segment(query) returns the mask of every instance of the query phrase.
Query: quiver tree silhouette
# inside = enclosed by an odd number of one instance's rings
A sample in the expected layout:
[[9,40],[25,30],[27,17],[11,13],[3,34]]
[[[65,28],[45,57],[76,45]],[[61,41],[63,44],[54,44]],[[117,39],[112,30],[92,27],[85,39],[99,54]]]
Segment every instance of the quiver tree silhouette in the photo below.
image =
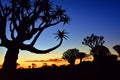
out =
[[75,57],[80,58],[80,62],[81,64],[82,60],[86,55],[87,54],[83,52],[79,52],[79,53],[75,55],[77,56]]
[[31,69],[31,66],[29,64],[28,69]]
[[[91,49],[90,51],[91,51],[91,55],[93,55],[94,56],[94,61],[99,61],[100,58],[99,58],[101,55],[107,55],[106,51],[108,51],[109,52],[108,49],[105,46],[102,45],[105,43],[104,38],[103,36],[97,36],[97,35],[91,34],[91,36],[90,37],[88,36],[86,38],[84,38],[82,44],[86,45],[86,46],[90,47]],[[105,51],[104,50],[102,51],[102,49],[105,49]],[[100,52],[98,53],[98,52]],[[102,53],[103,52],[103,53]]]
[[38,66],[34,63],[32,63],[32,68],[36,68]]
[[113,48],[119,55],[120,57],[120,45],[117,45],[113,46]]
[[91,55],[92,53],[94,57],[94,61],[97,62],[102,62],[106,61],[107,57],[111,55],[111,53],[107,47],[103,46],[98,46],[94,47],[91,51]]
[[75,60],[76,60],[78,53],[79,55],[79,50],[75,48],[73,49],[69,49],[64,52],[62,58],[66,60],[71,64],[69,65],[74,65],[75,64]]
[[[34,46],[41,33],[46,29],[53,26],[58,24],[61,23],[65,24],[69,22],[69,16],[64,12],[66,12],[62,7],[57,5],[55,6],[53,6],[51,1],[49,0],[0,0],[0,46],[6,47],[7,49],[7,51],[4,59],[3,68],[1,69],[8,71],[6,70],[11,70],[9,71],[14,72],[16,68],[16,62],[18,58],[19,50],[25,50],[29,51],[33,53],[40,54],[44,54],[51,51],[56,49],[57,48],[61,45],[65,34],[64,31],[59,31],[58,36],[60,40],[59,44],[54,47],[51,48],[46,50],[40,50],[38,49]],[[32,41],[28,44],[25,44],[26,39],[27,40],[31,40]],[[9,33],[6,32],[8,29]]]
[[82,44],[86,45],[92,49],[97,46],[100,46],[104,44],[105,43],[104,38],[103,36],[99,36],[92,34],[91,34],[90,38],[88,35],[85,39],[84,37]]

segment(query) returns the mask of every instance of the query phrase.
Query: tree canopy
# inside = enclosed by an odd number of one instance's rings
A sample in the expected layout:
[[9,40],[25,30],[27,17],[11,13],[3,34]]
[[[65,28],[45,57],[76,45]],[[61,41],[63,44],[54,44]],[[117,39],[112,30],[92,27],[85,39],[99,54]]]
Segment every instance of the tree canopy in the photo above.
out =
[[104,38],[103,36],[98,36],[94,34],[91,34],[91,36],[86,36],[88,37],[84,38],[82,44],[83,44],[91,48],[92,49],[97,46],[102,45],[105,43]]
[[62,58],[67,60],[71,65],[75,65],[74,64],[76,57],[76,56],[79,52],[79,50],[75,48],[73,49],[69,49],[64,52]]
[[[57,6],[59,5],[54,6],[50,0],[4,0],[0,0],[0,26],[1,24],[0,31],[0,39],[1,41],[0,46],[6,46],[4,47],[8,48],[12,46],[17,47],[22,50],[27,50],[31,52],[38,53],[48,52],[43,50],[38,50],[38,49],[34,47],[34,45],[39,37],[40,35],[45,29],[58,24],[62,22],[65,24],[69,22],[69,17],[65,12],[67,11],[61,7],[63,6]],[[27,44],[23,43],[27,40],[32,40],[31,43]],[[11,34],[7,34],[6,30],[7,28],[10,33]]]
[[76,59],[79,58],[80,58],[80,62],[82,62],[82,58],[84,58],[86,54],[83,52],[78,52],[80,51],[76,48],[72,48],[74,49],[69,49],[64,52],[62,58],[66,60],[72,65],[74,65]]
[[113,46],[113,48],[119,55],[120,57],[120,45],[117,45]]

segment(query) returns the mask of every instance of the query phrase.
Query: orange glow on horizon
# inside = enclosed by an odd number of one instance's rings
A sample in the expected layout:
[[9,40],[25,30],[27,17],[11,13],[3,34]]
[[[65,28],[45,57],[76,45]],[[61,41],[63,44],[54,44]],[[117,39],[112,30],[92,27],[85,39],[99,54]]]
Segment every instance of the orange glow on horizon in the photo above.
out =
[[70,64],[65,60],[59,58],[57,59],[56,57],[55,59],[43,60],[28,60],[23,62],[25,63],[19,64],[25,68],[32,67],[32,63],[34,63],[35,64],[37,68],[44,66],[52,66],[54,64],[57,66],[66,65]]
[[[33,62],[36,66],[36,68],[38,68],[44,66],[52,66],[53,64],[57,66],[66,65],[70,64],[69,63],[68,61],[60,58],[55,58],[55,59],[41,60],[27,60],[23,62],[25,63],[20,63],[20,66],[18,67],[24,67],[25,68],[32,67]],[[83,58],[82,62],[83,61],[91,61],[94,59],[92,58],[94,57],[91,56]],[[75,64],[79,64],[80,63],[80,59],[76,59]]]
[[[70,64],[69,63],[68,61],[60,58],[53,58],[51,59],[46,60],[42,59],[44,60],[39,59],[41,60],[35,59],[27,60],[23,61],[25,60],[20,60],[16,63],[20,63],[17,65],[17,68],[27,68],[32,67],[33,62],[36,66],[36,68],[39,68],[43,66],[52,66],[53,64],[57,66],[66,65]],[[94,59],[92,58],[94,57],[91,56],[83,58],[82,62],[83,61],[91,61]],[[80,59],[76,59],[75,64],[79,64],[80,63]],[[2,64],[1,63],[0,68],[2,68]]]

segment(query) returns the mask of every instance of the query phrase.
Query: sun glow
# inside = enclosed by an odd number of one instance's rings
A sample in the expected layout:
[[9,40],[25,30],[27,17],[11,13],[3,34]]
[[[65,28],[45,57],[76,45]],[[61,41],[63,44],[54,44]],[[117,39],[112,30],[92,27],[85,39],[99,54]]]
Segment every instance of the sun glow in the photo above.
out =
[[43,60],[27,60],[23,62],[25,63],[19,63],[21,64],[17,67],[20,68],[29,68],[34,66],[32,64],[36,65],[35,66],[35,68],[39,68],[44,66],[48,66],[57,65],[55,66],[68,65],[69,64],[66,60],[58,58],[54,58],[56,59]]
[[[67,65],[70,63],[68,61],[60,58],[53,58],[51,59],[42,59],[44,60],[40,59],[35,59],[29,60],[31,59],[27,60],[23,61],[25,62],[18,62],[19,64],[18,68],[31,68],[34,66],[32,65],[33,63],[35,68],[39,68],[45,66],[51,66],[55,65],[58,66]],[[83,58],[82,61],[92,61],[93,60],[93,56],[90,56]],[[80,64],[80,59],[76,59],[75,62],[75,64]]]

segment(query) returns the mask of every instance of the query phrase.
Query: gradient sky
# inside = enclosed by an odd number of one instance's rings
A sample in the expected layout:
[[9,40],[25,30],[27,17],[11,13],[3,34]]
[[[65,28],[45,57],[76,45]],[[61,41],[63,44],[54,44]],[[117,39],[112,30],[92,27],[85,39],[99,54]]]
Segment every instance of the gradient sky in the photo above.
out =
[[[58,44],[58,41],[54,39],[55,35],[54,34],[57,30],[58,29],[62,30],[64,29],[68,32],[69,32],[68,36],[69,36],[68,40],[64,40],[62,45],[57,49],[53,51],[49,54],[39,54],[31,53],[27,51],[20,51],[18,62],[19,63],[23,65],[26,64],[28,65],[28,63],[24,61],[29,60],[44,60],[56,58],[60,58],[63,52],[67,50],[68,49],[74,48],[78,48],[81,52],[84,52],[89,53],[89,50],[90,48],[84,45],[82,45],[83,38],[87,37],[85,36],[89,36],[93,33],[96,35],[100,36],[104,36],[105,39],[104,40],[106,41],[104,45],[108,47],[112,53],[116,54],[116,52],[111,48],[115,45],[120,44],[120,5],[120,0],[53,0],[53,4],[54,3],[61,5],[66,9],[67,13],[71,18],[71,20],[69,24],[68,25],[64,25],[60,24],[53,27],[47,29],[43,32],[38,40],[35,45],[35,47],[42,49],[47,49]],[[0,64],[2,64],[6,50],[5,48],[0,48]]]

